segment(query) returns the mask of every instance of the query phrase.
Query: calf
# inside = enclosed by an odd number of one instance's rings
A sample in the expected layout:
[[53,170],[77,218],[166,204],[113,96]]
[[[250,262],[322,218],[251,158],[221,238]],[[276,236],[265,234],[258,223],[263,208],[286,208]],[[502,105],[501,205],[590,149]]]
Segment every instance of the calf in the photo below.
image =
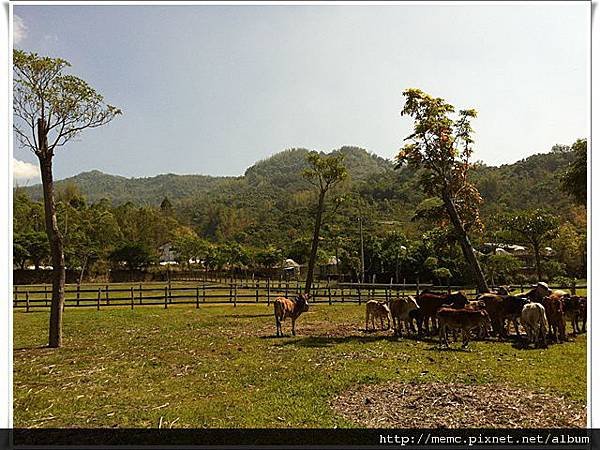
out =
[[555,342],[566,341],[566,329],[565,322],[564,305],[562,295],[552,294],[544,298],[542,304],[544,306],[549,327],[549,335]]
[[370,319],[372,324],[373,330],[376,330],[375,319],[380,319],[381,323],[381,328],[384,328],[383,322],[384,318],[387,319],[387,328],[384,329],[390,329],[390,309],[386,303],[373,300],[371,300],[366,303],[366,324],[365,328],[368,332],[369,328],[368,325]]
[[409,296],[391,300],[389,304],[389,308],[395,335],[401,335],[402,331],[402,322],[404,322],[408,331],[412,324],[411,312],[420,309],[414,297]]
[[459,309],[443,307],[437,311],[436,316],[439,322],[439,331],[440,347],[442,347],[442,342],[445,342],[445,346],[448,348],[447,329],[461,329],[463,340],[462,348],[466,348],[468,344],[471,330],[484,326],[488,326],[490,321],[488,313],[484,310],[476,310],[463,308]]
[[308,311],[309,309],[308,299],[310,298],[310,294],[300,294],[294,300],[283,297],[276,298],[274,302],[274,313],[276,322],[277,336],[283,336],[282,329],[281,330],[282,323],[287,317],[291,318],[292,324],[292,335],[296,336],[295,329],[295,322],[302,313]]
[[539,344],[546,348],[546,331],[548,327],[548,324],[544,306],[536,302],[524,305],[521,315],[521,322],[526,330],[528,343],[532,343],[537,346]]
[[458,308],[462,308],[470,302],[465,295],[465,294],[459,291],[449,294],[435,294],[427,292],[420,294],[417,298],[417,302],[419,309],[416,315],[419,334],[422,334],[424,328],[429,334],[429,318],[432,322],[432,329],[435,325],[436,314],[439,308],[443,305],[449,305]]

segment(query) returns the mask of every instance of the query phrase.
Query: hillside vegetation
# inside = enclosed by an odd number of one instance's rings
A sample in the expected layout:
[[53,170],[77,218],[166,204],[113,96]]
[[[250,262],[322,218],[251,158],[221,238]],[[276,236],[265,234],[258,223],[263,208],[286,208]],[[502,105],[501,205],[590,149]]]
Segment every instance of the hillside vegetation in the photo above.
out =
[[[218,255],[205,251],[202,258],[212,262],[215,268],[229,263],[243,266],[250,263],[267,266],[281,257],[289,257],[301,263],[306,261],[314,215],[315,192],[300,173],[307,167],[307,149],[289,149],[255,164],[239,177],[221,177],[169,174],[146,178],[128,178],[91,171],[56,182],[58,198],[62,206],[59,215],[67,230],[67,245],[74,247],[67,258],[79,264],[101,260],[118,246],[133,242],[142,244],[153,252],[161,245],[191,236],[227,248]],[[440,224],[436,198],[426,198],[420,185],[420,174],[409,168],[395,169],[395,163],[356,147],[344,147],[334,151],[343,153],[349,177],[332,195],[330,205],[336,204],[336,211],[327,211],[320,249],[321,262],[335,253],[341,258],[346,273],[356,273],[359,268],[359,216],[363,219],[366,273],[398,273],[399,264],[412,271],[408,276],[415,276],[418,271],[428,279],[437,268],[449,269],[453,281],[464,280],[467,272],[448,228]],[[550,153],[534,155],[512,164],[492,167],[478,162],[470,173],[483,198],[481,214],[485,227],[484,231],[473,235],[474,244],[481,249],[481,243],[509,239],[498,234],[502,214],[545,207],[558,217],[563,225],[562,235],[580,247],[563,250],[571,255],[559,264],[575,266],[571,273],[579,273],[583,270],[581,253],[586,231],[585,208],[579,206],[560,189],[560,179],[575,155],[567,147],[555,146]],[[43,231],[40,186],[19,188],[15,200],[15,234]],[[399,254],[401,246],[409,244],[414,254]],[[76,226],[79,220],[83,224],[79,232],[88,237],[78,240]],[[93,252],[87,252],[91,234],[95,235]],[[565,273],[556,266],[551,271],[556,274]]]

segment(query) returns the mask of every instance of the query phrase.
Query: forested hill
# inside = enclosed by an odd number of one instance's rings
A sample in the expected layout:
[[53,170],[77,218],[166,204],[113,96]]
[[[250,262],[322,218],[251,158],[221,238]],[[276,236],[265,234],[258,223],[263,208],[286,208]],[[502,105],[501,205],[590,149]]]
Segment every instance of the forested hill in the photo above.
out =
[[[265,186],[292,190],[307,187],[301,175],[302,170],[307,167],[305,157],[309,151],[305,149],[290,149],[278,153],[267,159],[258,162],[246,170],[242,177],[220,177],[216,176],[164,174],[145,178],[130,178],[107,174],[97,170],[89,171],[55,182],[56,187],[59,191],[68,185],[76,185],[89,203],[94,203],[106,197],[115,205],[131,202],[135,204],[158,206],[165,197],[175,202],[184,199],[192,199],[201,195],[217,194],[232,186],[247,184],[254,187]],[[393,169],[393,163],[357,147],[343,147],[338,151],[345,154],[345,163],[353,180],[361,180]],[[22,188],[35,200],[42,200],[41,184]]]
[[[55,182],[58,191],[69,185],[76,185],[90,204],[104,198],[108,199],[115,205],[131,202],[135,204],[158,206],[166,196],[175,205],[190,207],[200,204],[223,205],[229,207],[261,207],[261,202],[292,203],[309,188],[300,173],[306,166],[307,149],[293,149],[283,151],[248,168],[242,177],[218,177],[199,175],[184,175],[166,174],[145,178],[127,178],[103,173],[96,170]],[[500,211],[533,208],[543,206],[559,208],[570,205],[571,201],[558,187],[560,175],[574,156],[571,152],[552,152],[544,154],[537,154],[512,164],[495,167],[478,164],[471,175],[485,199],[483,211],[490,213]],[[425,198],[418,186],[418,176],[407,169],[394,171],[394,163],[357,147],[344,147],[337,151],[345,153],[345,163],[351,176],[346,189],[359,195],[365,202],[386,215],[385,211],[391,213],[395,206],[410,212]],[[42,199],[40,185],[23,188],[34,200]]]
[[[128,178],[120,176],[107,174],[97,170],[92,170],[55,182],[55,186],[59,191],[69,185],[76,185],[89,202],[94,203],[104,198],[109,200],[115,205],[131,202],[142,205],[159,205],[166,195],[171,199],[178,200],[186,197],[206,194],[217,187],[228,178],[199,175],[185,175],[165,174],[144,178]],[[41,185],[36,185],[22,188],[35,200],[41,200],[42,196]]]

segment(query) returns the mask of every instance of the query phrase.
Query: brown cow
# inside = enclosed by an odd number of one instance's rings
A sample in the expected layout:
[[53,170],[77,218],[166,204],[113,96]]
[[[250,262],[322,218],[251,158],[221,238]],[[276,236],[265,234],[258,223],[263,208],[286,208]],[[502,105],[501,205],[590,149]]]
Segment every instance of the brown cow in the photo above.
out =
[[509,328],[512,321],[517,335],[520,336],[518,323],[523,307],[529,300],[524,298],[508,295],[502,295],[485,293],[476,298],[484,303],[490,318],[494,334],[501,338],[507,338],[509,330],[505,329],[505,321],[509,320]]
[[274,313],[276,322],[277,336],[284,336],[281,329],[282,323],[287,317],[291,318],[292,324],[292,335],[296,336],[295,329],[295,322],[302,313],[308,311],[309,309],[308,299],[310,298],[310,294],[300,294],[293,300],[283,297],[276,298],[274,302]]
[[461,308],[459,309],[443,307],[438,310],[436,316],[439,322],[439,331],[440,347],[442,347],[442,342],[445,342],[445,346],[448,348],[447,329],[461,329],[463,340],[462,348],[466,348],[468,344],[471,330],[489,326],[490,321],[488,313],[484,310],[476,310]]
[[463,292],[458,291],[450,294],[437,294],[426,292],[421,293],[417,298],[417,302],[419,309],[415,314],[418,326],[419,334],[423,334],[423,327],[429,335],[429,318],[432,322],[432,328],[436,327],[435,326],[436,312],[444,305],[449,305],[456,308],[462,308],[470,302]]
[[402,323],[403,321],[407,328],[407,333],[412,323],[411,312],[420,309],[413,296],[409,296],[407,297],[399,298],[391,300],[389,304],[389,307],[392,319],[392,323],[395,335],[401,335],[402,331]]
[[549,337],[557,342],[566,341],[566,330],[563,297],[564,296],[553,294],[543,299],[542,304],[544,306],[549,327]]
[[576,296],[566,295],[563,298],[563,305],[564,309],[565,319],[570,321],[574,335],[578,334],[580,330],[579,331],[578,321],[580,317],[581,311],[581,304],[580,297]]

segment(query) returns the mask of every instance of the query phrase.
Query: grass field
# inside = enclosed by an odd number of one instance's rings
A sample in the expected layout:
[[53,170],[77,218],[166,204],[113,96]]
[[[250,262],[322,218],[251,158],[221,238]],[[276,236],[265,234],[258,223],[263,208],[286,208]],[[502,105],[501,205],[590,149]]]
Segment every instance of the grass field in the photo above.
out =
[[[199,310],[189,306],[154,307],[91,309],[67,309],[64,321],[64,347],[57,350],[46,349],[48,311],[14,312],[14,427],[172,427],[353,427],[359,425],[336,414],[330,404],[338,394],[363,384],[393,382],[489,384],[500,383],[559,396],[583,405],[586,399],[586,335],[581,335],[571,342],[552,346],[544,350],[522,350],[507,342],[471,342],[469,352],[460,351],[458,342],[451,350],[439,351],[435,342],[392,338],[389,332],[364,333],[364,308],[354,304],[316,305],[298,320],[296,337],[274,338],[273,310],[264,304],[229,306],[201,306]],[[289,321],[284,328],[289,334]]]

